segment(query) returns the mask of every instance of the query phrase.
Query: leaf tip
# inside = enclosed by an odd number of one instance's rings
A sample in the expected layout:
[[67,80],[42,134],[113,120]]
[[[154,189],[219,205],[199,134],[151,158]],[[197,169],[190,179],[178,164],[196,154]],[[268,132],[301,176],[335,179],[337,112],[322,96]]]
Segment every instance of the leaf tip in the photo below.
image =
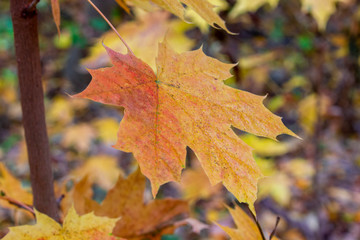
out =
[[231,32],[225,25],[225,28],[220,28],[224,30],[229,34],[235,36],[239,35],[239,33]]
[[158,183],[152,182],[151,181],[151,186],[153,198],[155,199],[159,189],[160,185]]
[[289,129],[288,130],[285,134],[287,134],[300,140],[303,140],[303,138],[302,138],[295,133]]

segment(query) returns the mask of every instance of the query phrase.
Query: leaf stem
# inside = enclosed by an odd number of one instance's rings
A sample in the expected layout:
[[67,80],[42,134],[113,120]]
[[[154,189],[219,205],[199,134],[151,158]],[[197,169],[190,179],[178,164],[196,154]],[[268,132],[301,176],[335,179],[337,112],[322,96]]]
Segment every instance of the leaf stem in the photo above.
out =
[[277,217],[274,229],[273,230],[269,237],[269,240],[271,240],[274,235],[275,235],[277,227],[280,221],[280,217],[278,215]]
[[33,207],[31,207],[26,204],[16,200],[16,199],[11,198],[6,196],[0,196],[0,199],[3,200],[7,201],[10,204],[20,208],[24,209],[28,211],[35,217],[35,213],[33,209],[31,208]]
[[257,226],[259,231],[262,238],[262,240],[266,240],[264,233],[256,217],[249,207],[249,205],[247,204],[245,204],[247,207],[251,215]]
[[90,4],[101,16],[108,24],[120,39],[123,43],[129,52],[133,55],[135,54],[133,52],[128,45],[118,32],[116,29],[111,23],[105,16],[96,6],[91,0],[87,0]]

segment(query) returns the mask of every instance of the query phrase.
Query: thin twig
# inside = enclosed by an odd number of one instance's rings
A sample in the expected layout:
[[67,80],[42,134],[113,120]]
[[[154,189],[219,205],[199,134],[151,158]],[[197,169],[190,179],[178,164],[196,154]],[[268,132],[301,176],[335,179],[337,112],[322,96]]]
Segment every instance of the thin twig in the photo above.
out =
[[269,240],[271,240],[274,235],[275,235],[277,227],[280,221],[280,217],[278,216],[277,216],[276,223],[274,228],[269,237]]
[[280,216],[288,225],[299,230],[305,238],[305,239],[310,240],[314,240],[316,239],[314,231],[312,231],[304,221],[296,220],[295,220],[290,216],[288,212],[279,206],[270,198],[266,198],[259,203],[262,205],[267,209],[276,215]]
[[111,23],[105,16],[96,6],[91,0],[87,0],[92,6],[101,16],[108,24],[117,35],[123,43],[129,52],[133,55],[134,55],[133,51],[130,48],[125,41],[121,36],[116,29]]
[[27,7],[27,10],[30,11],[34,11],[36,8],[37,3],[41,0],[32,0]]
[[0,199],[3,200],[7,201],[8,203],[17,207],[22,208],[28,211],[34,215],[35,218],[35,213],[33,209],[29,206],[26,204],[9,197],[1,195],[0,194]]
[[32,0],[21,12],[21,16],[24,18],[30,17],[35,15],[36,13],[36,7],[37,3],[41,0]]
[[26,11],[28,12],[32,12],[36,10],[36,5],[41,1],[39,0],[32,0],[29,4],[28,6],[27,4]]

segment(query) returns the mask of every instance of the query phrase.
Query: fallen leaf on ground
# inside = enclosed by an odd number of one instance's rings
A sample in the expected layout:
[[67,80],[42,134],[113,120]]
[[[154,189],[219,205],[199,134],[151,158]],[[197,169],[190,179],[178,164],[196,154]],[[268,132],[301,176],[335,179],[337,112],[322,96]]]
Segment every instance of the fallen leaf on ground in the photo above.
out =
[[[32,194],[24,189],[22,186],[20,181],[12,175],[9,171],[4,165],[3,163],[0,163],[0,191],[7,197],[9,197],[22,203],[28,205],[32,206]],[[11,204],[7,201],[0,199],[0,205],[5,208],[19,209],[19,208]]]
[[92,140],[95,138],[95,132],[92,126],[91,126],[87,124],[84,123],[80,124],[67,127],[64,131],[64,133],[63,138],[61,144],[66,147],[74,147],[77,151],[82,152],[87,152],[89,149],[91,145]]
[[286,174],[279,172],[271,176],[266,177],[260,180],[258,186],[259,189],[258,194],[258,200],[264,199],[266,197],[271,196],[279,205],[284,206],[288,206],[290,202],[291,198],[291,187],[293,183],[292,179],[287,176]]
[[113,186],[117,179],[119,175],[123,176],[124,175],[121,169],[118,166],[116,157],[105,155],[97,155],[89,158],[80,166],[69,173],[69,177],[81,178],[85,176],[89,177],[91,181],[97,184],[104,189],[109,189]]
[[312,134],[314,131],[315,125],[318,121],[318,117],[322,117],[327,113],[329,108],[331,105],[331,100],[329,96],[322,94],[323,95],[311,94],[305,98],[299,103],[298,108],[299,115],[300,119],[300,123],[301,125],[308,134]]
[[237,17],[237,16],[247,12],[251,12],[255,11],[262,6],[266,4],[268,4],[272,7],[275,7],[278,3],[279,0],[237,0],[236,4],[235,5],[232,9],[229,15],[230,18],[234,18]]
[[111,144],[115,143],[117,138],[116,133],[118,129],[118,122],[116,119],[112,118],[100,118],[102,119],[98,119],[92,122],[93,126],[96,128],[98,137],[102,142],[107,143],[111,143]]
[[335,3],[338,2],[349,3],[353,0],[302,0],[302,10],[306,12],[311,12],[313,16],[317,21],[320,29],[323,30],[325,29],[327,22],[332,14],[336,11],[336,8]]
[[290,143],[284,143],[275,141],[271,139],[264,138],[260,138],[253,135],[247,134],[246,135],[242,135],[240,136],[243,141],[254,149],[254,153],[261,156],[271,157],[284,155],[285,154],[291,149]]
[[64,96],[58,96],[51,100],[52,101],[50,106],[47,110],[47,121],[52,125],[61,125],[61,127],[71,122],[74,115],[74,111],[72,107],[72,102],[67,98],[62,97]]

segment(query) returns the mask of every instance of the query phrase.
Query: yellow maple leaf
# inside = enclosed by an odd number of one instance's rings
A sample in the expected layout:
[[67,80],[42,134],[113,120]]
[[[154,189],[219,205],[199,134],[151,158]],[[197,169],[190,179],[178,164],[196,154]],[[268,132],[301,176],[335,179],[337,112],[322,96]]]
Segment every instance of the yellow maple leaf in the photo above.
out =
[[93,191],[92,190],[93,180],[87,175],[80,180],[76,183],[70,191],[67,190],[66,182],[59,188],[55,189],[58,196],[59,195],[63,195],[64,197],[61,202],[60,207],[61,205],[62,214],[66,215],[70,208],[73,206],[80,215],[91,212],[90,209],[94,209],[99,204],[92,200]]
[[240,136],[243,141],[254,149],[254,153],[259,154],[257,155],[269,157],[278,156],[286,154],[290,149],[291,151],[291,147],[289,143],[284,143],[275,141],[271,139],[264,138],[260,138],[253,135],[247,134],[245,134]]
[[[236,206],[235,209],[228,208],[229,211],[232,216],[236,226],[237,226],[237,229],[235,229],[224,226],[219,225],[231,238],[233,240],[259,240],[263,239],[263,238],[257,225],[256,224],[240,207]],[[272,236],[272,240],[280,240],[277,238]]]
[[259,187],[258,196],[258,200],[264,199],[266,197],[271,196],[274,200],[276,202],[282,206],[286,206],[290,203],[291,197],[291,191],[292,179],[285,174],[280,172],[273,175],[264,178],[259,181],[258,189]]
[[[147,13],[137,8],[135,12],[137,17],[135,21],[128,22],[119,26],[117,30],[119,33],[126,41],[136,56],[149,65],[154,69],[156,68],[154,56],[158,53],[158,42],[162,40],[165,34],[171,46],[175,46],[177,51],[186,51],[191,49],[194,45],[194,41],[188,38],[183,34],[192,26],[177,19],[170,19],[170,15],[168,12],[162,11]],[[101,67],[108,63],[109,59],[100,41],[97,42],[90,50],[89,56],[82,60],[82,64],[89,68]],[[106,45],[121,52],[125,52],[126,50],[125,46],[120,42],[115,32],[113,31],[109,31],[99,38],[105,41]]]
[[335,12],[336,8],[335,3],[338,2],[349,3],[353,1],[351,0],[302,0],[302,10],[306,12],[311,12],[313,16],[317,21],[320,29],[324,30],[326,26],[327,22],[331,15]]
[[[186,19],[190,19],[191,23],[192,23],[197,26],[198,26],[201,31],[207,33],[209,30],[209,25],[204,18],[203,18],[194,10],[190,8],[187,8],[185,12]],[[227,9],[228,7],[228,3],[225,1],[227,0],[207,0],[214,6],[213,10],[214,12],[219,13],[219,12]]]
[[253,94],[226,86],[222,81],[231,77],[229,70],[235,65],[226,64],[205,55],[201,49],[194,51],[176,54],[166,42],[159,44],[159,52],[157,60],[157,77],[150,67],[131,54],[123,55],[107,48],[108,53],[114,66],[110,68],[90,70],[93,79],[87,88],[74,97],[81,97],[104,103],[123,106],[125,110],[125,114],[120,126],[118,134],[118,140],[114,147],[127,152],[133,152],[144,175],[150,179],[152,186],[152,191],[155,196],[161,184],[171,181],[180,181],[181,171],[185,166],[186,145],[194,151],[210,181],[214,185],[220,182],[242,202],[248,202],[252,211],[257,191],[257,182],[262,175],[252,156],[252,149],[239,138],[230,127],[233,126],[249,133],[274,139],[281,133],[297,136],[286,128],[279,117],[273,114],[262,104],[264,97]]
[[71,101],[68,100],[68,99],[61,96],[57,96],[52,100],[51,104],[52,105],[48,107],[47,116],[47,120],[49,124],[50,122],[50,126],[55,127],[57,127],[57,125],[61,125],[60,126],[63,131],[64,124],[65,125],[71,122],[74,114],[74,110],[71,105]]
[[117,164],[117,158],[107,155],[97,155],[89,158],[79,167],[70,172],[68,176],[71,177],[79,177],[81,178],[87,175],[92,181],[97,183],[101,187],[105,189],[110,189],[116,181],[119,175],[123,176],[124,175],[122,171]]
[[100,140],[106,143],[111,143],[111,144],[115,143],[117,138],[116,133],[116,132],[118,129],[118,122],[116,119],[108,117],[109,118],[104,118],[98,119],[92,122],[93,125],[96,129],[97,130],[97,134]]
[[2,240],[60,240],[64,239],[69,240],[113,240],[120,239],[111,235],[112,230],[118,220],[105,217],[98,217],[91,213],[84,215],[80,217],[72,207],[66,217],[62,226],[46,215],[35,210],[37,223],[34,225],[28,225],[13,227],[10,228],[10,232]]
[[[61,96],[57,96],[50,101],[46,103],[46,117],[48,128],[48,132],[51,137],[56,134],[63,133],[64,129],[68,130],[68,127],[73,128],[71,124],[75,112],[83,109],[87,106],[88,102],[87,102],[82,99],[70,99],[67,97]],[[73,101],[75,100],[82,100],[80,101]],[[70,131],[71,133],[71,130],[66,131],[67,132]],[[86,146],[81,146],[84,147]]]
[[325,115],[331,105],[331,100],[327,95],[321,94],[323,95],[311,94],[302,100],[299,104],[298,110],[300,119],[300,123],[304,129],[307,133],[313,133],[315,126],[316,122],[318,121],[318,117],[321,117]]
[[[214,6],[207,0],[151,0],[150,3],[153,3],[170,12],[174,14],[183,20],[185,20],[185,9],[182,3],[186,5],[196,12],[200,16],[210,25],[215,28],[219,27],[223,29],[229,33],[231,33],[226,27],[224,22],[217,13],[213,10]],[[131,3],[134,5],[145,9],[149,9],[149,0],[127,0],[125,1]]]
[[87,152],[89,149],[92,141],[95,137],[95,133],[94,129],[90,125],[83,123],[80,124],[71,126],[65,129],[63,137],[61,144],[66,147],[73,147],[80,152]]

